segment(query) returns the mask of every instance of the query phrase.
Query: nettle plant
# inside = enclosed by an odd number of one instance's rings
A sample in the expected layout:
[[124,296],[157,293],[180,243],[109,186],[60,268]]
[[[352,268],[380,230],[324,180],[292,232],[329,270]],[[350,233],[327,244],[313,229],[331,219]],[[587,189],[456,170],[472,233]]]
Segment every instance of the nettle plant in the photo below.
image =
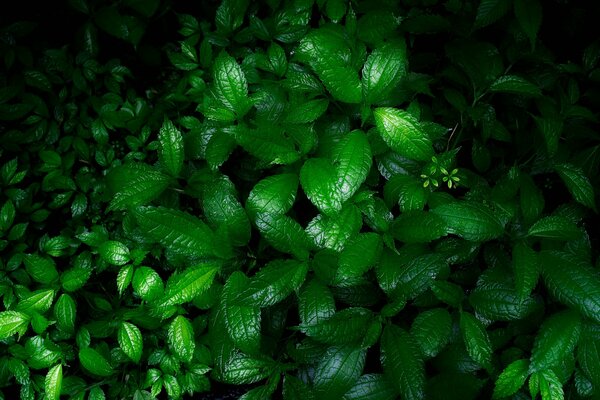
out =
[[[600,157],[598,127],[600,43],[582,43],[579,58],[565,60],[558,45],[544,42],[539,30],[549,13],[537,0],[427,1],[266,0],[226,0],[206,14],[183,13],[171,2],[126,0],[116,3],[76,0],[69,2],[84,17],[76,45],[49,50],[37,48],[26,39],[34,29],[33,23],[17,22],[3,27],[0,52],[4,61],[0,93],[1,178],[0,217],[1,280],[0,343],[0,398],[45,399],[178,398],[228,391],[241,384],[242,399],[349,399],[600,398],[600,285],[596,194]],[[137,49],[139,43],[165,56],[160,75],[141,84],[116,54],[100,52],[111,36]],[[180,40],[154,45],[143,34],[158,21],[172,30],[178,18]]]

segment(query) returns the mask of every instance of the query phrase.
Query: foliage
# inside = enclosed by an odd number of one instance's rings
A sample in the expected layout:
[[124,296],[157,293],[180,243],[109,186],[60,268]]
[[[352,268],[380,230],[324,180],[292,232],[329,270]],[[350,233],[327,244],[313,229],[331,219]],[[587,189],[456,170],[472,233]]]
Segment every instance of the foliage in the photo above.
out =
[[[57,44],[26,17],[1,26],[0,123],[0,278],[0,398],[43,399],[180,398],[242,386],[244,399],[368,399],[581,398],[600,397],[600,272],[597,189],[600,184],[600,136],[598,132],[600,44],[576,29],[587,21],[582,8],[572,7],[579,19],[563,19],[564,3],[533,0],[414,0],[408,1],[286,0],[201,2],[195,8],[182,2],[70,0],[64,17],[79,24],[75,41]],[[553,38],[557,17],[578,36],[563,43]]]

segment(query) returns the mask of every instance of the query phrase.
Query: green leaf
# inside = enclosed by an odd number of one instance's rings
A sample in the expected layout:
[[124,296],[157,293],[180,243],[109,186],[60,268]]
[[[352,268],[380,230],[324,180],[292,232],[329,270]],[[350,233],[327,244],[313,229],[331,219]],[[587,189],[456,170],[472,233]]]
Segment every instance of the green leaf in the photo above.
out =
[[261,123],[256,129],[252,129],[238,125],[233,133],[238,144],[244,148],[249,153],[255,157],[270,164],[281,164],[285,165],[294,163],[299,160],[300,154],[294,142],[288,137],[284,135],[284,130],[279,126],[268,123]]
[[405,111],[387,107],[374,109],[374,116],[376,125],[379,132],[383,139],[390,148],[400,155],[412,160],[421,161],[429,161],[434,154],[431,139],[429,138],[419,122],[413,115]]
[[404,265],[400,266],[396,266],[396,287],[395,292],[407,299],[411,299],[421,294],[430,287],[433,281],[442,270],[447,268],[447,264],[443,257],[437,254],[425,254],[411,259]]
[[596,210],[595,196],[593,186],[588,178],[581,169],[571,164],[565,163],[563,164],[558,164],[554,166],[555,169],[565,184],[565,185],[573,197],[576,201],[593,210]]
[[197,218],[187,213],[178,210],[161,207],[142,207],[135,210],[134,216],[139,225],[142,232],[165,247],[166,247],[179,254],[198,257],[210,256],[214,254],[214,234],[206,224]]
[[117,241],[107,241],[98,246],[98,252],[102,259],[110,264],[114,265],[121,266],[125,264],[130,261],[130,255],[128,247],[122,243]]
[[234,58],[223,51],[216,59],[214,63],[214,73],[215,93],[217,97],[226,108],[236,114],[238,118],[243,117],[250,108],[251,104],[248,98],[248,84],[244,73]]
[[23,258],[27,273],[37,282],[44,284],[49,284],[55,281],[59,276],[55,263],[52,259],[43,257],[37,254],[26,254]]
[[595,385],[600,385],[600,340],[599,340],[586,332],[585,328],[577,347],[577,361],[582,370],[589,379],[594,387],[599,387]]
[[62,364],[58,364],[50,369],[46,375],[44,382],[44,391],[48,400],[58,400],[60,396],[62,387],[63,373],[62,368]]
[[16,333],[20,336],[24,334],[27,329],[29,325],[30,318],[28,315],[21,312],[13,311],[2,311],[0,314],[0,339],[6,339],[10,337]]
[[91,373],[102,377],[106,377],[111,376],[114,372],[113,368],[107,360],[97,351],[89,347],[79,349],[79,360],[81,364],[85,369]]
[[284,122],[294,124],[300,124],[313,122],[323,115],[327,109],[329,104],[329,101],[325,99],[317,99],[315,100],[311,100],[294,106],[286,113]]
[[166,286],[163,298],[159,304],[163,306],[169,306],[183,304],[192,300],[197,296],[201,294],[210,287],[216,274],[219,269],[220,265],[216,263],[205,263],[187,268],[180,273],[171,275]]
[[573,256],[567,253],[552,251],[545,251],[540,254],[540,264],[542,267],[542,275],[546,286],[555,298],[559,301],[577,310],[583,315],[591,319],[600,323],[600,279],[592,266],[576,261]]
[[381,351],[381,362],[385,374],[395,391],[401,398],[409,400],[425,398],[425,369],[419,347],[415,340],[409,333],[395,325],[389,325],[384,328],[380,343]]
[[377,262],[382,249],[382,240],[380,234],[372,233],[367,233],[359,234],[350,240],[340,255],[339,266],[333,282],[338,284],[347,280],[351,280],[361,276],[371,268]]
[[251,218],[256,218],[257,213],[276,214],[285,214],[290,210],[294,203],[298,185],[298,177],[294,174],[281,174],[271,176],[258,182],[249,194],[246,204],[246,209]]
[[183,138],[180,132],[169,119],[165,119],[158,135],[160,145],[159,152],[159,160],[163,168],[172,176],[177,177],[180,173],[183,166],[184,158]]
[[556,374],[553,370],[549,369],[550,370],[539,371],[539,385],[540,393],[542,400],[564,400],[564,393],[563,386]]
[[53,310],[57,325],[59,329],[70,333],[74,332],[75,328],[76,312],[76,302],[70,295],[65,293],[60,296],[56,302]]
[[317,279],[313,279],[303,287],[299,294],[298,304],[298,308],[301,324],[301,326],[312,326],[328,319],[335,313],[335,303],[333,295],[327,286]]
[[330,317],[314,324],[306,325],[300,325],[300,330],[309,337],[319,342],[332,345],[349,344],[349,343],[358,342],[363,339],[373,318],[372,312],[368,309],[357,307],[352,307],[336,312]]
[[557,313],[551,316],[544,321],[535,339],[531,356],[530,372],[537,372],[546,370],[552,367],[559,367],[564,360],[573,352],[578,342],[581,330],[581,319],[578,313],[574,311],[569,310]]
[[320,214],[311,221],[307,226],[306,231],[313,240],[315,245],[320,248],[325,248],[337,251],[341,251],[351,237],[358,233],[362,225],[362,220],[360,210],[354,205],[346,204],[338,214],[331,216]]
[[386,183],[384,187],[384,198],[388,207],[392,207],[397,203],[400,207],[400,211],[405,212],[415,210],[422,210],[427,201],[428,195],[428,191],[423,187],[423,183],[410,175],[397,174],[391,177]]
[[276,249],[282,252],[292,254],[299,259],[308,259],[308,250],[311,246],[310,240],[308,236],[297,221],[285,215],[274,215],[265,213],[257,214],[255,222],[257,227],[265,239]]
[[0,211],[0,231],[6,231],[13,225],[14,219],[16,215],[16,211],[13,202],[9,200],[5,202]]
[[122,295],[125,290],[131,282],[134,274],[134,269],[133,265],[124,265],[119,271],[117,278],[117,286],[119,295]]
[[540,273],[540,268],[538,260],[537,253],[525,244],[521,242],[516,244],[513,248],[512,254],[513,258],[513,265],[515,277],[515,285],[517,293],[521,301],[522,301],[529,296],[537,284]]
[[573,222],[566,218],[561,216],[547,216],[537,221],[528,231],[528,235],[543,238],[561,240],[571,240],[579,238],[582,234],[582,232]]
[[317,394],[317,398],[326,398],[334,399],[339,398],[353,386],[361,375],[364,367],[366,355],[366,350],[361,349],[349,346],[335,346],[327,349],[318,363],[315,369],[315,373],[313,383]]
[[557,116],[553,115],[553,116],[542,117],[538,117],[534,116],[534,120],[536,124],[537,128],[541,133],[544,139],[547,151],[550,155],[554,155],[557,152],[560,138],[563,130],[564,123],[562,119]]
[[382,46],[375,49],[368,57],[364,65],[362,72],[362,86],[363,102],[367,104],[374,104],[385,100],[391,91],[407,73],[408,62],[405,43],[401,41],[397,42],[387,43]]
[[44,313],[49,310],[52,305],[55,293],[54,289],[41,289],[32,292],[22,297],[17,305],[16,310],[25,312],[30,313],[33,311],[40,313]]
[[265,378],[272,373],[273,366],[271,361],[253,358],[247,355],[240,353],[235,353],[231,358],[227,360],[221,379],[224,383],[237,385],[250,384],[257,382]]
[[529,374],[528,370],[529,368],[529,362],[526,360],[520,359],[522,360],[517,360],[508,365],[497,378],[493,394],[493,398],[495,399],[507,397],[514,395],[524,384]]
[[177,357],[184,362],[191,362],[195,347],[195,343],[193,326],[188,319],[180,315],[172,320],[169,326],[167,337],[169,346]]
[[137,326],[125,321],[119,325],[117,337],[119,346],[128,357],[137,364],[139,364],[142,355],[143,345],[143,339],[142,334]]
[[106,178],[108,187],[113,197],[108,208],[108,211],[124,210],[130,207],[147,204],[158,197],[167,188],[171,182],[171,178],[146,164],[140,163],[128,163],[111,169]]
[[352,388],[343,396],[343,400],[392,400],[396,398],[394,390],[383,374],[366,374],[361,376]]
[[141,266],[135,270],[132,280],[132,286],[136,294],[145,301],[153,301],[159,298],[163,293],[163,281],[159,274],[154,269],[145,266]]
[[538,0],[515,0],[514,5],[514,12],[519,24],[529,39],[532,49],[535,49],[536,38],[542,22],[542,15],[543,13],[542,6]]
[[515,75],[505,75],[498,78],[491,84],[490,89],[491,92],[496,92],[514,94],[535,97],[541,96],[541,91],[539,87],[523,78]]
[[495,282],[486,282],[478,285],[471,293],[469,297],[469,301],[480,316],[491,320],[504,321],[518,320],[523,318],[531,312],[536,302],[531,298],[521,299],[513,288],[503,284]]
[[504,231],[503,224],[495,214],[489,208],[482,204],[471,201],[454,201],[454,202],[443,204],[433,209],[432,212],[440,216],[446,223],[448,227],[448,233],[453,233],[467,240],[474,241],[486,241],[498,238],[503,235]]
[[520,204],[522,213],[526,224],[530,224],[537,221],[544,208],[545,202],[542,192],[540,190],[535,184],[532,178],[526,174],[520,174]]
[[440,238],[446,235],[448,230],[445,220],[436,214],[428,212],[416,211],[405,212],[395,219],[391,227],[391,232],[396,239],[405,243],[427,243]]
[[471,314],[467,312],[461,312],[460,317],[460,330],[467,350],[471,358],[480,365],[486,368],[491,366],[492,349],[489,336],[483,324]]
[[300,181],[307,196],[318,209],[329,216],[341,211],[343,204],[355,194],[367,177],[372,163],[370,146],[367,137],[363,132],[356,130],[346,135],[335,145],[331,162],[321,158],[307,159],[300,172]]
[[248,286],[235,300],[236,303],[249,305],[264,308],[276,304],[288,296],[293,291],[298,289],[303,282],[307,272],[308,266],[306,262],[291,260],[275,260],[270,262],[259,271],[251,280]]
[[475,22],[475,28],[481,28],[491,24],[499,19],[505,15],[509,10],[511,5],[511,1],[507,0],[481,0],[478,7]]
[[410,333],[419,347],[424,357],[429,358],[435,357],[444,347],[450,340],[452,332],[452,320],[450,314],[445,309],[435,308],[420,313],[414,320],[410,329]]
[[234,345],[244,352],[250,354],[259,354],[261,334],[261,312],[259,307],[242,304],[238,304],[234,302],[236,296],[244,290],[248,284],[248,280],[241,272],[234,272],[229,278],[223,289],[223,295],[224,307],[223,305],[224,318],[227,332]]
[[303,189],[310,201],[322,212],[327,215],[334,215],[342,209],[343,203],[342,195],[337,186],[337,176],[329,160],[318,158],[311,158],[304,163],[300,172],[300,180]]

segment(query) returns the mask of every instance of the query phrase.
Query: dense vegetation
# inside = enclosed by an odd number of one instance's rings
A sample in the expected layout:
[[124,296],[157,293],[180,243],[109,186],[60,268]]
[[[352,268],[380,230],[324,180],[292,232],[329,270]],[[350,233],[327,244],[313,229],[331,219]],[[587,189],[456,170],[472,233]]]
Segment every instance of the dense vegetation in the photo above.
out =
[[508,0],[286,0],[199,2],[156,0],[69,0],[66,4],[18,2],[11,13],[3,13],[0,28],[0,299],[0,399],[209,398],[238,394],[244,399],[465,399],[485,398],[600,399],[600,268],[597,188],[600,182],[600,43],[592,33],[600,7],[574,1]]

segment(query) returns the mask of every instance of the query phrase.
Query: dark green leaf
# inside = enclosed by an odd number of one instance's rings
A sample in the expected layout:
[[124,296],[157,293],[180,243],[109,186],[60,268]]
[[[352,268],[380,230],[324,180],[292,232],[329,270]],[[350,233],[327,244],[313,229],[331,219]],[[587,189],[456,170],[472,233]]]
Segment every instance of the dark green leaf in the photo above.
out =
[[578,342],[581,330],[581,320],[579,315],[574,311],[568,310],[553,315],[544,321],[536,337],[532,352],[531,359],[530,372],[536,372],[548,370],[549,368],[560,366],[564,359],[573,352]]
[[327,349],[315,369],[315,376],[313,383],[318,397],[323,398],[341,398],[342,395],[351,389],[361,375],[364,367],[366,355],[366,350],[361,349],[349,346],[335,346]]
[[421,399],[425,398],[425,374],[424,363],[421,357],[420,349],[415,340],[409,333],[395,325],[389,325],[384,328],[381,340],[381,362],[386,376],[393,387],[397,395],[405,399]]
[[95,375],[103,377],[107,377],[113,374],[114,370],[108,361],[97,351],[89,347],[79,349],[79,360],[81,364],[86,370]]
[[134,215],[143,233],[164,246],[180,254],[200,257],[213,255],[215,251],[213,242],[214,238],[213,232],[200,220],[187,213],[177,210],[160,207],[143,207],[135,210]]
[[468,352],[472,359],[480,365],[487,368],[491,365],[492,348],[488,334],[483,324],[471,314],[467,312],[462,312],[460,318],[460,329]]
[[514,395],[523,385],[529,374],[529,361],[520,359],[522,360],[517,360],[508,365],[498,377],[496,381],[493,396],[495,399],[507,397]]
[[169,346],[177,357],[179,359],[184,362],[191,362],[195,347],[194,332],[192,325],[188,319],[180,315],[172,320],[168,328],[167,338]]
[[169,185],[171,181],[170,177],[145,164],[139,163],[132,163],[120,166],[111,170],[107,177],[107,184],[113,195],[108,210],[121,210],[129,207],[147,204],[159,196]]
[[583,315],[600,323],[600,279],[595,271],[591,266],[576,261],[569,253],[554,252],[542,252],[540,256],[540,264],[542,268],[542,274],[545,284],[549,290],[560,302],[576,309]]
[[130,359],[136,363],[139,363],[141,358],[143,347],[143,341],[142,334],[138,327],[128,322],[122,322],[118,330],[118,338],[119,346]]
[[366,61],[362,71],[362,85],[363,101],[367,104],[372,104],[377,103],[385,99],[393,88],[399,83],[401,78],[407,74],[407,64],[406,45],[402,42],[395,42],[386,44],[374,50],[369,56]]
[[528,236],[534,236],[542,238],[561,240],[572,240],[581,236],[582,232],[576,225],[565,217],[557,216],[549,216],[541,219],[531,226],[528,232]]
[[393,223],[391,227],[391,231],[395,238],[405,243],[427,243],[446,235],[448,230],[444,219],[436,214],[423,211],[412,211],[402,213]]
[[554,167],[565,184],[571,194],[576,201],[594,210],[596,210],[595,196],[593,187],[588,178],[581,169],[571,164],[559,164]]
[[50,369],[46,375],[44,382],[44,391],[48,400],[58,400],[60,396],[61,392],[63,376],[62,365],[58,364]]
[[388,146],[400,155],[412,160],[423,161],[429,161],[434,154],[431,141],[416,118],[408,112],[392,108],[378,108],[374,110],[374,116],[378,131]]
[[486,241],[500,237],[503,233],[503,224],[495,214],[486,206],[482,204],[470,201],[455,201],[434,208],[432,212],[440,216],[446,223],[448,227],[448,232],[455,234],[467,240],[474,241]]
[[172,176],[177,177],[180,173],[183,166],[184,157],[183,138],[180,131],[177,129],[169,119],[165,119],[159,133],[160,150],[159,151],[159,160],[164,169]]

